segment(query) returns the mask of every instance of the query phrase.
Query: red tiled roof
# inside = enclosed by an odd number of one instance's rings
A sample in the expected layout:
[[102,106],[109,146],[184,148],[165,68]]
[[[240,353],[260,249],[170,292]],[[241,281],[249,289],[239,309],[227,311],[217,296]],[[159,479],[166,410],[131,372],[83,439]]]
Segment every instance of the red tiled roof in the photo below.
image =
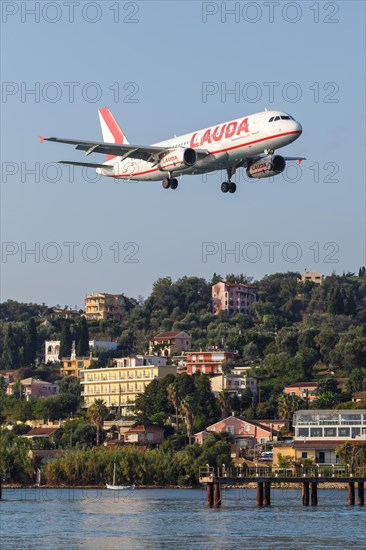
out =
[[138,425],[140,426],[131,427],[127,432],[126,430],[125,434],[129,434],[131,433],[148,431],[151,432],[160,432],[165,430],[159,426],[153,425],[148,425],[146,426],[142,425]]
[[36,428],[32,429],[23,436],[24,437],[35,437],[50,436],[58,430],[60,428]]
[[301,388],[310,387],[314,387],[314,388],[318,386],[318,383],[316,382],[300,382],[298,383],[297,383],[285,386],[285,388]]
[[154,337],[154,340],[159,339],[168,339],[173,338],[180,334],[182,332],[180,331],[178,332],[164,332],[160,333]]

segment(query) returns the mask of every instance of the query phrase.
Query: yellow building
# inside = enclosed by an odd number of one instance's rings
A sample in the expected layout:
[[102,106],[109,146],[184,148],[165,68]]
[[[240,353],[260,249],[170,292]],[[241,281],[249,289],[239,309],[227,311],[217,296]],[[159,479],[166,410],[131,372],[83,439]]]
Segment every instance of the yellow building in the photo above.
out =
[[301,277],[300,281],[303,283],[308,282],[306,281],[312,282],[316,284],[321,284],[323,279],[323,277],[322,273],[318,272],[305,272]]
[[125,301],[122,294],[93,293],[86,296],[85,301],[85,317],[89,320],[102,320],[111,319],[115,321],[119,321],[123,318],[125,311]]
[[84,404],[87,408],[97,399],[103,399],[108,407],[116,407],[120,406],[122,415],[127,416],[131,413],[137,396],[143,393],[148,384],[155,379],[160,379],[168,374],[172,374],[176,375],[177,370],[176,366],[166,365],[166,359],[158,356],[140,356],[130,357],[114,360],[116,365],[98,369],[87,369],[82,372],[82,378],[81,383],[83,387],[82,395],[84,398]]
[[71,358],[62,358],[61,362],[62,364],[60,371],[61,376],[73,376],[81,378],[81,371],[89,368],[93,361],[91,352],[89,357],[76,357],[73,353]]

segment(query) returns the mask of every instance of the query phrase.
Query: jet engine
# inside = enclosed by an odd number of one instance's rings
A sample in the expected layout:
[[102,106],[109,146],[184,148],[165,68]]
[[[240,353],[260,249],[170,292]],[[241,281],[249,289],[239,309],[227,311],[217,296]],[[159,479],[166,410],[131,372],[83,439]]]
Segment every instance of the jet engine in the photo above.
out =
[[195,150],[191,148],[177,148],[175,149],[171,149],[161,160],[159,164],[159,169],[163,171],[167,171],[171,172],[193,166],[197,160],[197,154]]
[[272,158],[272,160],[264,158],[254,163],[246,169],[246,173],[249,178],[262,178],[277,175],[283,172],[286,166],[286,160],[281,156],[277,155]]

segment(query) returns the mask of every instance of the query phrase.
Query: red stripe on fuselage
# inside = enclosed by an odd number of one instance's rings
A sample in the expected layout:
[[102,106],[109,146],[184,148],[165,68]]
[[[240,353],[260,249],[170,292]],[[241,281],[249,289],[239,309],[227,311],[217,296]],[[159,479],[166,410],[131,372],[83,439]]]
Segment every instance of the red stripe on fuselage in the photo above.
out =
[[[288,132],[275,135],[263,138],[258,139],[244,144],[237,145],[216,151],[211,151],[207,154],[214,155],[220,153],[225,152],[244,147],[246,147],[253,144],[262,142],[268,140],[277,138],[289,135],[301,134],[301,131],[291,131],[293,132]],[[108,176],[106,177],[122,178],[131,177],[135,177],[139,175],[144,175],[150,173],[159,171],[159,168],[155,168],[153,169],[141,172],[130,174],[130,176],[124,175]]]

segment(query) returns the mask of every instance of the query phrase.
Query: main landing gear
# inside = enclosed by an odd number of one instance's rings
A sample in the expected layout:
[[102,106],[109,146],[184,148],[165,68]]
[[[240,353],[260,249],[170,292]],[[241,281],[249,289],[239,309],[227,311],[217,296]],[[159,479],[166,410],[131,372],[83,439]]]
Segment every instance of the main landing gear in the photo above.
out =
[[236,184],[233,182],[231,182],[231,178],[235,173],[237,168],[233,167],[229,167],[227,170],[228,180],[227,182],[223,182],[221,185],[221,190],[223,193],[227,193],[227,192],[231,193],[235,193],[237,188]]
[[175,178],[165,178],[162,183],[163,188],[166,189],[170,188],[173,189],[177,189],[178,185],[178,180]]

